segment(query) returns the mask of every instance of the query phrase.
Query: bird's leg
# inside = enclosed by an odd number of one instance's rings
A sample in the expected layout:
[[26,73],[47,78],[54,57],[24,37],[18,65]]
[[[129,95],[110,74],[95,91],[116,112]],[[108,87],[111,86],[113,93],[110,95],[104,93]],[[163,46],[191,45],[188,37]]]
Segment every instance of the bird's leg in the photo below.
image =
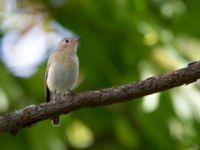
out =
[[65,97],[65,93],[61,93],[61,98],[63,99]]
[[53,99],[54,101],[58,101],[60,96],[60,94],[58,94],[55,90],[53,94]]
[[56,91],[53,91],[52,96],[52,101],[56,101]]

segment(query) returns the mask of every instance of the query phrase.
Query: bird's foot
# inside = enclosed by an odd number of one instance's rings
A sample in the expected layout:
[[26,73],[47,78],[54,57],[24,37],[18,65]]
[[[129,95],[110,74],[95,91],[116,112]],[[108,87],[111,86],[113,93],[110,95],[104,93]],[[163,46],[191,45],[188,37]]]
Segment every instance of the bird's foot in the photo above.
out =
[[68,89],[69,94],[67,95],[71,95],[74,96],[76,93],[70,89]]

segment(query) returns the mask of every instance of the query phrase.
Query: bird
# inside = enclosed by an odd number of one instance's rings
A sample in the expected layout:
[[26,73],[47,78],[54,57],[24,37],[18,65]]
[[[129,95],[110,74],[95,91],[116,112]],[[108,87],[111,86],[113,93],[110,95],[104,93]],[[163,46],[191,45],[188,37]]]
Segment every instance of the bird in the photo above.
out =
[[[76,86],[77,82],[78,82],[79,70],[79,60],[77,55],[77,51],[80,39],[81,38],[64,38],[58,45],[56,49],[50,56],[48,60],[47,67],[45,74],[45,84],[46,102],[52,101],[56,101],[56,95],[60,95],[62,96],[70,94]],[[59,116],[55,116],[51,118],[53,126],[58,126],[60,125],[60,121]]]

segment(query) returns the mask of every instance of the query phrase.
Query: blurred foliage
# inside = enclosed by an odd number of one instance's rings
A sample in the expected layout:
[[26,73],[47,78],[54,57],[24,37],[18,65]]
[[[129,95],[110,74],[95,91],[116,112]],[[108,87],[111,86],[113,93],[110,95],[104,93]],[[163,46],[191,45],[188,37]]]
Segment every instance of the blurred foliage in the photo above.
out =
[[[76,91],[92,90],[125,84],[186,66],[192,60],[199,59],[200,55],[200,22],[199,17],[200,1],[196,0],[82,0],[17,0],[18,11],[29,8],[46,15],[46,23],[51,20],[55,20],[64,27],[81,37],[81,43],[78,53],[80,61],[80,71],[83,81]],[[53,128],[49,120],[39,122],[30,128],[23,129],[16,137],[12,137],[7,133],[0,134],[0,150],[23,150],[27,149],[34,150],[63,150],[67,149],[116,150],[131,150],[135,149],[154,150],[160,149],[165,150],[196,150],[200,149],[200,105],[198,101],[199,97],[199,84],[194,84],[164,92],[159,95],[150,96],[129,102],[96,108],[87,108],[76,111],[66,115],[62,115],[62,125],[58,128]],[[36,73],[28,78],[21,78],[13,75],[1,60],[0,67],[0,108],[1,114],[19,109],[31,104],[41,103],[44,99],[44,74],[46,66],[46,61],[40,64]],[[0,35],[1,39],[8,31],[2,30]],[[3,13],[4,7],[2,0],[0,9]],[[2,15],[0,21],[2,23]]]

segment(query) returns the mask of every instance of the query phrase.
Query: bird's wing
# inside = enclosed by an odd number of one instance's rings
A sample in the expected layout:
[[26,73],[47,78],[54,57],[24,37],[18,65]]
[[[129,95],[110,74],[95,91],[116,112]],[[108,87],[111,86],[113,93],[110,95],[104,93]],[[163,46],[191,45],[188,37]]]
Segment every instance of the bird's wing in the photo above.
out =
[[47,64],[47,68],[45,74],[45,81],[44,79],[45,83],[44,81],[45,86],[44,84],[45,90],[46,102],[49,102],[50,100],[50,96],[51,94],[47,84],[48,72],[50,66],[52,61],[52,57],[50,57]]
[[45,73],[45,81],[44,85],[45,83],[44,87],[45,85],[45,90],[46,102],[49,102],[50,100],[50,91],[47,85],[48,69],[49,65],[48,66]]

